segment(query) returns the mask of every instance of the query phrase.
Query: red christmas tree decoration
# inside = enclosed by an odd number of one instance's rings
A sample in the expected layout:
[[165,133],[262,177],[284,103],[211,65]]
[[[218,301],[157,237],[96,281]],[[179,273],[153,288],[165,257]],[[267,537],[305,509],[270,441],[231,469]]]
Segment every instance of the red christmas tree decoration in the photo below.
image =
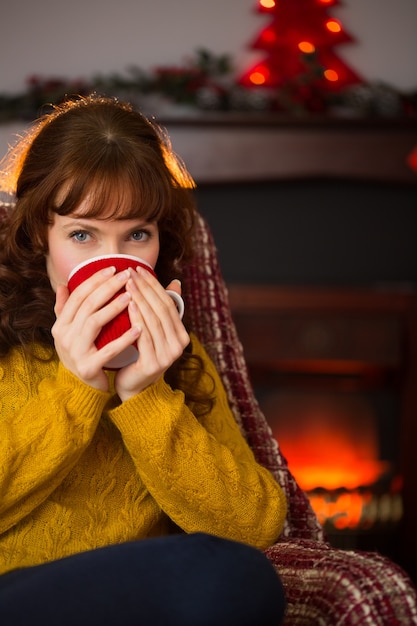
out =
[[265,27],[251,44],[252,49],[265,51],[265,58],[246,71],[239,80],[240,84],[246,87],[260,86],[270,88],[301,89],[300,96],[307,99],[320,93],[338,92],[350,85],[363,82],[358,74],[347,66],[333,51],[334,46],[353,42],[353,38],[345,31],[340,21],[329,15],[330,7],[341,4],[336,0],[258,0],[258,12],[271,15],[273,19],[270,24]]

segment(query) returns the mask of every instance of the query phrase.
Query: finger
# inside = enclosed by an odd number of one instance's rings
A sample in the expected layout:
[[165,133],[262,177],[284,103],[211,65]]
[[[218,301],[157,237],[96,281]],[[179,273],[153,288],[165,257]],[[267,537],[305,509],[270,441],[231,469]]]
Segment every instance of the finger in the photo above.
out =
[[[127,283],[126,288],[132,295],[132,300],[136,305],[140,313],[143,332],[140,338],[140,353],[144,353],[145,341],[147,348],[155,352],[164,362],[172,356],[178,357],[190,340],[189,335],[182,322],[176,305],[171,296],[153,276],[147,276],[148,272],[144,271],[132,272],[132,280]],[[181,285],[175,280],[177,291]],[[180,295],[175,291],[174,295],[181,299]],[[183,304],[181,300],[182,308],[183,312]]]
[[166,290],[170,290],[175,292],[176,293],[181,296],[182,292],[182,290],[181,281],[178,279],[173,279],[166,288]]
[[141,277],[137,276],[128,281],[126,288],[127,292],[131,294],[133,300],[138,310],[137,316],[140,316],[140,321],[154,339],[158,336],[162,337],[166,332],[164,328],[173,317],[175,308],[170,298],[160,284],[157,289],[141,280]]
[[92,348],[95,353],[94,343],[103,327],[125,310],[131,300],[131,296],[124,290],[119,296],[110,300],[107,305],[95,311],[88,313],[86,306],[82,307],[73,316],[61,314],[53,328],[53,335],[57,340],[60,336],[60,343],[66,351],[72,350],[73,347],[82,345],[82,351],[87,354]]
[[[177,311],[172,302],[162,305],[167,308],[163,314],[151,306],[140,293],[140,306],[138,306],[136,297],[132,295],[132,300],[129,306],[130,323],[139,325],[142,329],[138,344],[139,353],[151,368],[153,364],[159,363],[159,373],[163,371],[179,357],[190,340],[189,335],[181,321]],[[176,313],[171,313],[173,308]],[[130,288],[136,289],[135,285]]]
[[129,282],[127,288],[132,296],[128,306],[128,310],[131,326],[139,328],[141,330],[140,337],[141,346],[140,350],[141,354],[146,350],[153,347],[153,340],[151,332],[147,322],[146,317],[149,319],[152,314],[152,309],[145,304],[143,296],[141,297],[142,307],[139,307],[137,303],[139,293],[135,286],[129,285]]
[[62,285],[57,285],[56,294],[56,300],[54,310],[57,318],[60,315],[69,297],[69,291],[66,286],[61,284]]
[[116,339],[108,343],[97,351],[97,356],[100,360],[101,367],[103,368],[107,362],[111,360],[137,341],[142,332],[140,327],[136,325],[132,325],[125,333]]
[[[133,297],[137,296],[136,303],[143,312],[144,318],[147,314],[146,307],[147,303],[159,319],[163,319],[167,314],[175,321],[178,317],[177,307],[172,298],[169,294],[154,276],[142,268],[138,268],[136,272],[132,272],[132,283],[128,282],[127,287],[128,290],[132,288],[132,284],[136,287],[137,291],[132,290]],[[168,286],[174,286],[173,292],[180,297],[181,289],[181,284],[177,279]]]
[[78,285],[73,290],[73,292],[78,294],[87,293],[116,273],[116,269],[114,266],[110,266],[96,272],[89,277]]
[[128,306],[128,305],[131,300],[131,295],[125,291],[124,291],[115,298],[107,302],[109,303],[87,317],[87,319],[83,321],[81,314],[80,319],[83,325],[90,325],[93,338],[95,339],[103,327],[111,321],[118,317]]
[[134,301],[132,296],[128,305],[128,312],[130,320],[131,327],[136,327],[142,330],[145,326],[144,322],[143,317],[135,301]]
[[97,273],[78,286],[70,295],[66,309],[67,316],[71,319],[76,315],[81,314],[84,320],[103,307],[114,298],[119,291],[124,288],[129,277],[129,273],[125,271],[112,275],[107,271],[113,268],[107,268]]

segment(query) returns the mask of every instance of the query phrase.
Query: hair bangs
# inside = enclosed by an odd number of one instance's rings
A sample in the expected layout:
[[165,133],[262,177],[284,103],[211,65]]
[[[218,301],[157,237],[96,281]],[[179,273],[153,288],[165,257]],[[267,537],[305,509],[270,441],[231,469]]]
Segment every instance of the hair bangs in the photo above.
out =
[[120,171],[96,172],[93,176],[90,171],[81,176],[79,172],[71,181],[62,186],[64,199],[57,201],[54,211],[60,215],[76,214],[85,218],[108,220],[115,219],[119,220],[140,218],[148,222],[158,222],[165,211],[172,206],[173,198],[173,190],[168,181],[161,181],[160,172],[157,176],[152,170],[144,171],[138,169],[132,170],[126,168]]

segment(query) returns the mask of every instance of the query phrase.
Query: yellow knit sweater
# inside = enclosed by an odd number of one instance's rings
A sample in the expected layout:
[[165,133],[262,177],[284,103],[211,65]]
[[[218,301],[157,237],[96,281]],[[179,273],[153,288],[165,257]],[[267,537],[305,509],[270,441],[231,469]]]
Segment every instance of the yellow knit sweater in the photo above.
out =
[[[15,568],[42,563],[101,546],[169,533],[176,526],[188,533],[201,531],[248,543],[260,548],[270,545],[278,536],[282,528],[286,511],[285,496],[270,473],[256,463],[251,451],[241,435],[228,405],[224,390],[213,365],[197,340],[192,337],[193,350],[202,356],[216,384],[216,405],[210,414],[198,420],[184,403],[183,392],[173,390],[162,380],[122,404],[114,394],[100,392],[81,382],[56,360],[42,362],[15,348],[0,364],[0,574]],[[37,347],[38,355],[46,354],[44,349]]]

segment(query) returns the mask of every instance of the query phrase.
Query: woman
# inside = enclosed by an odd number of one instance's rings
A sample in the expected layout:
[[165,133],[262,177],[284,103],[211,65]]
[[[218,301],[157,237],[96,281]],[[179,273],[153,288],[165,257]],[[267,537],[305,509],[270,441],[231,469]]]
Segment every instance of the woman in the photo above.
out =
[[[260,550],[274,542],[281,532],[287,509],[283,492],[269,473],[256,463],[234,420],[216,370],[198,340],[187,331],[165,287],[180,293],[181,270],[191,259],[195,209],[192,201],[190,176],[175,158],[161,131],[128,105],[113,100],[93,96],[66,103],[41,119],[10,160],[3,179],[16,195],[16,206],[1,227],[0,278],[0,457],[0,620],[2,624],[164,624],[278,625],[283,613],[284,601],[280,580]],[[138,256],[154,267],[159,280],[145,270],[116,272],[113,266],[96,273],[69,294],[67,276],[78,263],[99,255],[116,253]],[[99,350],[94,342],[102,327],[127,307],[132,329]],[[135,342],[139,359],[115,372],[106,371],[105,363]]]

